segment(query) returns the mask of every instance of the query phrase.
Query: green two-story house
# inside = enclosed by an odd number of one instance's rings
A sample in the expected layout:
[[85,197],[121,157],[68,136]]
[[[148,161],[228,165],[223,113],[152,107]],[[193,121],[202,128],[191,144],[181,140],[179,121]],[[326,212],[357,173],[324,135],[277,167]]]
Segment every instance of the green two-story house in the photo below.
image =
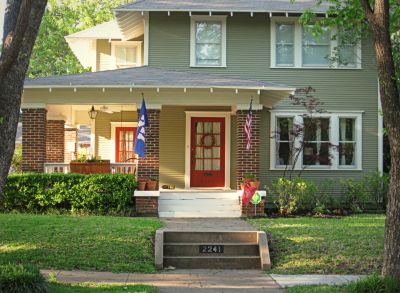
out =
[[[240,185],[244,173],[251,173],[261,181],[262,190],[287,170],[301,171],[303,178],[319,181],[325,179],[360,178],[367,173],[382,169],[382,121],[379,110],[377,73],[371,39],[366,39],[338,48],[336,29],[325,28],[323,35],[314,36],[309,28],[300,24],[299,17],[304,9],[314,7],[314,1],[247,1],[229,0],[207,1],[141,0],[115,9],[115,20],[68,36],[66,40],[83,66],[92,68],[92,73],[31,79],[26,81],[23,99],[23,170],[28,171],[51,172],[70,172],[70,161],[82,155],[92,156],[110,163],[109,172],[136,173],[138,179],[153,177],[160,182],[156,191],[135,191],[136,205],[139,213],[173,217],[238,217],[244,212],[238,200]],[[292,155],[297,143],[292,131],[295,126],[304,123],[306,111],[303,107],[295,106],[289,96],[299,88],[315,88],[313,95],[323,103],[321,112],[312,114],[313,126],[305,129],[303,146],[297,156]],[[133,150],[142,95],[146,102],[149,124],[146,130],[146,158],[138,159]],[[249,149],[244,129],[251,99],[252,103],[252,137]],[[326,17],[327,6],[322,5],[314,9],[319,17]]]

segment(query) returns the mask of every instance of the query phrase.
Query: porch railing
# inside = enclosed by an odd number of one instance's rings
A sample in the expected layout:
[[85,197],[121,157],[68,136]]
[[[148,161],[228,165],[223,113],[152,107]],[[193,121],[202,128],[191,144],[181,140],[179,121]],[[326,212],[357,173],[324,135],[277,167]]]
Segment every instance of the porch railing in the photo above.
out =
[[[136,174],[137,168],[137,161],[133,162],[127,163],[111,163],[110,166],[110,173],[115,174]],[[44,172],[47,173],[69,173],[70,171],[70,167],[69,163],[45,163],[44,166]]]

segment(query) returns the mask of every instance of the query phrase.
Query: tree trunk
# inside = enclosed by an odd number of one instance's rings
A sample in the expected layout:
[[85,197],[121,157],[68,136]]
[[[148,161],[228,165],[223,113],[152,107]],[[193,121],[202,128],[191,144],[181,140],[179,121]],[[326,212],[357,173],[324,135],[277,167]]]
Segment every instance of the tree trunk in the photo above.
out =
[[389,0],[376,0],[374,9],[373,16],[368,18],[373,35],[377,62],[380,87],[380,91],[383,113],[388,133],[389,140],[391,148],[391,162],[390,181],[385,228],[384,261],[382,274],[394,277],[400,280],[400,99],[395,76],[395,71],[391,41],[389,27]]
[[32,51],[47,2],[47,0],[8,0],[5,17],[3,43],[2,53],[0,57],[0,205],[2,201],[2,197],[15,146],[15,140],[20,110],[22,90]]

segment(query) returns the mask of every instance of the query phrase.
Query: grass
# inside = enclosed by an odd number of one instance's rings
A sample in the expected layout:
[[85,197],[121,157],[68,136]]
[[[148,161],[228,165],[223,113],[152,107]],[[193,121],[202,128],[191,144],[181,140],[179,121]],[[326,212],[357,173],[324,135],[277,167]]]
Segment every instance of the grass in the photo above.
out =
[[248,220],[256,227],[272,234],[272,243],[271,247],[272,267],[271,273],[286,274],[360,274],[372,274],[380,271],[383,258],[384,228],[385,216],[376,214],[363,214],[341,218],[316,218],[306,217],[263,219]]
[[120,293],[124,292],[125,293],[152,293],[157,291],[156,287],[149,286],[145,285],[124,285],[116,284],[94,283],[81,283],[73,284],[57,283],[51,282],[48,286],[49,292],[56,293],[98,293],[103,292]]
[[34,215],[18,214],[0,214],[0,264],[14,263],[31,264],[37,265],[41,269],[88,270],[119,272],[144,272],[149,273],[155,271],[153,254],[152,239],[156,229],[160,227],[159,219],[152,218],[135,218],[113,217],[83,216]]

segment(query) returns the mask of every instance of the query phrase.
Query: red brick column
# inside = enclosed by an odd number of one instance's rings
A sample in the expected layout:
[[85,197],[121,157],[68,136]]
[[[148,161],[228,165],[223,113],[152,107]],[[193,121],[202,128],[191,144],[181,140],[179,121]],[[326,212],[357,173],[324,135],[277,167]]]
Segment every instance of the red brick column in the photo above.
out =
[[249,150],[246,149],[246,137],[244,133],[244,127],[248,110],[237,110],[237,124],[236,128],[237,136],[236,159],[237,168],[236,169],[236,178],[237,188],[240,189],[240,183],[242,182],[242,178],[245,173],[250,173],[255,175],[259,180],[259,170],[260,148],[260,126],[261,110],[253,111],[252,126],[252,136],[251,149]]
[[135,198],[135,203],[136,215],[139,216],[150,216],[157,217],[158,215],[158,196],[138,196],[136,197]]
[[[77,158],[78,148],[78,137],[77,128],[65,128],[64,134],[65,138],[64,157],[64,162],[67,163]],[[72,153],[70,147],[69,149],[69,144],[73,144],[74,146],[74,150]]]
[[[237,188],[240,189],[240,184],[245,173],[250,173],[254,175],[259,179],[260,174],[259,170],[260,166],[259,162],[260,158],[260,144],[261,110],[253,110],[252,125],[252,133],[251,150],[246,150],[246,137],[244,133],[244,127],[248,110],[237,110],[237,136],[236,159],[236,178]],[[245,205],[241,202],[242,212],[242,217],[255,217],[264,216],[265,212],[263,199],[259,205],[255,208],[253,204]]]
[[49,120],[47,121],[46,144],[46,162],[51,163],[64,163],[64,126],[65,122],[62,120]]
[[42,108],[38,109],[23,109],[22,116],[22,171],[43,172],[44,170],[44,165],[46,157],[46,146],[47,110]]
[[160,110],[148,109],[147,112],[148,116],[149,126],[145,129],[146,133],[145,154],[145,158],[143,159],[139,158],[138,170],[137,174],[139,179],[153,177],[159,180],[159,138]]

